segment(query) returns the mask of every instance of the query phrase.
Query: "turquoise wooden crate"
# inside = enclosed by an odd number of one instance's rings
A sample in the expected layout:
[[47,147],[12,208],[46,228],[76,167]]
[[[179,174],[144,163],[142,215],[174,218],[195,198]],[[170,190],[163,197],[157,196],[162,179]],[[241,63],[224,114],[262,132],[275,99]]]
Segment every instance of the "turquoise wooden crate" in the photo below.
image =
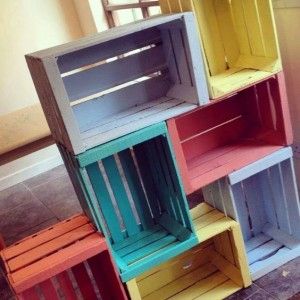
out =
[[125,282],[153,267],[183,252],[197,244],[197,240],[190,217],[186,199],[171,148],[166,126],[164,122],[146,128],[92,149],[75,157],[63,150],[66,161],[72,161],[73,169],[76,170],[80,188],[84,193],[96,224],[110,242],[111,249],[120,271],[121,278]]
[[258,161],[232,173],[228,176],[228,180],[224,179],[218,181],[204,189],[204,196],[208,202],[213,202],[221,210],[225,210],[222,206],[220,200],[227,201],[226,214],[235,219],[240,223],[246,247],[247,255],[252,279],[254,280],[277,268],[290,260],[300,256],[300,217],[299,200],[292,158],[292,151],[289,147],[278,151]]

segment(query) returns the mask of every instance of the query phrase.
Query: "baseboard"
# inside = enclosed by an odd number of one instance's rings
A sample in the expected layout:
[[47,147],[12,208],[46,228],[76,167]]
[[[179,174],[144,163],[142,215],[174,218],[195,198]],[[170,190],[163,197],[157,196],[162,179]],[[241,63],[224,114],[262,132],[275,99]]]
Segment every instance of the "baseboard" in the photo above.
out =
[[50,170],[64,163],[56,146],[57,145],[53,145],[18,159],[14,161],[1,166],[0,167],[0,191],[21,182],[33,177],[42,173]]

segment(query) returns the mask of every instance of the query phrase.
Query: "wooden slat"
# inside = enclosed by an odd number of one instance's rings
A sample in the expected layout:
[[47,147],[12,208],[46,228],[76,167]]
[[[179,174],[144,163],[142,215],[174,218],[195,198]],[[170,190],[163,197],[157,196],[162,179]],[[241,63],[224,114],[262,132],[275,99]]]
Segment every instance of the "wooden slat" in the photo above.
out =
[[115,40],[110,41],[109,43],[94,45],[90,48],[85,48],[63,55],[58,58],[58,65],[61,73],[65,73],[75,69],[81,68],[81,67],[94,64],[100,61],[103,61],[109,58],[113,55],[118,56],[125,53],[144,46],[149,45],[149,43],[156,43],[160,41],[160,35],[159,31],[151,28],[144,31],[135,33],[134,35],[126,35]]
[[94,228],[90,224],[86,224],[70,232],[60,236],[57,238],[52,240],[32,249],[8,261],[8,265],[11,272],[12,272],[38,260],[44,258],[45,256],[60,250],[62,248],[73,243],[90,235],[95,232]]
[[[162,46],[156,46],[132,55],[107,63],[102,64],[86,70],[81,71],[63,78],[63,79],[70,101],[77,100],[109,89],[114,87],[154,73],[166,69],[166,65],[163,53]],[[131,66],[128,70],[127,66]]]
[[92,185],[100,207],[103,214],[110,233],[114,242],[118,242],[123,240],[123,236],[121,232],[121,226],[114,207],[111,201],[111,199],[104,180],[99,167],[98,163],[94,163],[86,167],[87,172]]
[[143,258],[157,251],[161,250],[176,241],[175,237],[171,235],[168,235],[164,237],[151,244],[144,247],[127,255],[123,257],[123,260],[128,264],[130,264]]
[[127,149],[118,153],[125,175],[132,197],[144,230],[154,225],[151,213],[140,179],[135,165],[133,159],[132,155],[131,150]]
[[40,300],[40,298],[36,291],[34,287],[33,287],[31,288],[30,288],[26,290],[17,296],[21,299],[24,300]]
[[235,202],[236,206],[238,215],[237,214],[238,220],[239,224],[240,223],[243,236],[245,241],[249,240],[252,236],[251,230],[249,222],[249,213],[246,205],[244,191],[243,193],[242,184],[238,183],[232,186],[233,195],[235,200]]
[[82,263],[73,267],[72,270],[73,273],[77,283],[82,295],[86,298],[89,299],[97,299],[97,297],[93,286],[91,282],[91,278],[89,276],[85,267],[83,263]]
[[263,203],[264,199],[260,199],[259,197],[259,193],[255,192],[259,187],[258,177],[249,177],[249,178],[243,181],[243,190],[245,195],[245,199],[247,204],[249,214],[249,218],[251,223],[251,230],[254,235],[261,233],[263,227],[266,223],[266,215],[264,209]]
[[97,254],[102,251],[104,247],[107,247],[103,244],[103,240],[99,240],[99,233],[94,233],[86,238],[82,241],[76,243],[66,248],[47,257],[46,260],[40,260],[33,264],[11,274],[11,283],[17,293],[26,289],[33,285],[37,284],[73,266],[78,263],[79,260],[84,260],[92,256]]
[[88,219],[84,216],[80,215],[73,218],[60,223],[51,227],[51,230],[47,229],[39,233],[24,239],[19,242],[11,247],[6,248],[2,253],[3,257],[8,260],[40,245],[59,236],[71,231],[88,223]]
[[76,294],[73,287],[72,283],[66,270],[63,272],[57,275],[57,278],[61,289],[64,296],[66,300],[71,300],[76,299]]
[[45,299],[46,300],[59,300],[59,298],[57,294],[56,290],[51,280],[51,279],[44,281],[40,283],[40,288],[41,286],[42,293]]
[[129,236],[137,234],[140,231],[131,207],[129,201],[129,199],[122,181],[121,175],[119,171],[114,156],[110,156],[103,159],[102,162],[104,167],[112,190],[121,215],[128,234]]

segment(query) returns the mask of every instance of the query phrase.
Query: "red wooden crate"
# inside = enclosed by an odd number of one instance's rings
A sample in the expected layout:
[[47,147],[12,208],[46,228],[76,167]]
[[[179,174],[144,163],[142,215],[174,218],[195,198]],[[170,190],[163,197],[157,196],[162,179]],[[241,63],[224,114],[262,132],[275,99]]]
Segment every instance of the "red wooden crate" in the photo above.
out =
[[127,299],[122,285],[120,282],[114,266],[111,259],[105,240],[101,234],[97,232],[93,226],[84,215],[77,215],[69,219],[29,237],[1,251],[0,254],[5,266],[8,281],[14,291],[19,299],[28,299],[32,300],[39,299],[103,299],[101,300]]
[[189,194],[237,169],[241,168],[283,147],[292,143],[292,133],[285,86],[284,76],[282,71],[275,76],[237,93],[227,98],[209,105],[195,109],[191,112],[169,120],[168,127],[183,180],[186,193]]

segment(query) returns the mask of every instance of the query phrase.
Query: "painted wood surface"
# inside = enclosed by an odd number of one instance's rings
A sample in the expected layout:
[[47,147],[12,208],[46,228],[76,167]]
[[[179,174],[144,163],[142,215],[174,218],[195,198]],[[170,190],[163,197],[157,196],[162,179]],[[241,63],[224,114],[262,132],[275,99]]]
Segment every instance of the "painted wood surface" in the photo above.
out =
[[[214,193],[215,197],[221,197],[227,201],[232,203],[233,210],[229,211],[228,215],[236,220],[240,223],[246,248],[252,279],[254,280],[277,268],[292,259],[299,256],[300,252],[300,232],[299,228],[300,216],[299,200],[298,191],[295,178],[291,149],[284,149],[278,151],[271,155],[239,170],[229,176],[228,184],[225,178],[205,188],[205,199],[210,191],[218,191]],[[223,197],[224,195],[230,195],[230,197]],[[238,180],[238,172],[240,175]]]
[[[98,299],[100,296],[102,300],[117,299],[127,299],[126,295],[115,268],[103,236],[95,230],[85,215],[77,215],[69,219],[59,223],[36,234],[28,237],[5,249],[0,252],[1,258],[4,263],[6,275],[10,285],[15,293],[18,299],[62,299],[63,296],[66,299]],[[105,276],[99,268],[100,264],[105,270]]]
[[196,16],[203,54],[205,61],[209,86],[209,90],[211,99],[219,98],[263,80],[279,72],[282,68],[272,5],[272,0],[238,1],[221,1],[209,0],[205,1],[191,0],[160,0],[160,5],[163,13],[193,11]]
[[158,264],[163,262],[187,250],[197,244],[197,240],[190,217],[188,206],[172,150],[166,124],[162,122],[143,129],[89,150],[77,156],[71,154],[62,147],[61,148],[66,163],[73,167],[67,169],[76,174],[77,181],[72,181],[85,197],[85,205],[99,230],[105,235],[119,269],[121,278],[125,282]]
[[292,143],[293,139],[283,74],[282,72],[272,78],[248,88],[226,99],[192,111],[168,121],[168,127],[187,195],[226,175],[276,151]]
[[[242,288],[250,285],[251,281],[241,234],[240,228],[238,224],[206,203],[202,203],[192,210],[191,214],[195,223],[196,230],[199,237],[205,237],[201,244],[186,252],[148,271],[126,283],[131,299],[148,299],[223,299]],[[215,229],[218,230],[213,234],[205,234],[205,232],[211,232]],[[220,214],[220,218],[214,217]]]
[[118,27],[94,36],[28,55],[26,59],[51,131],[56,141],[64,146],[74,154],[79,154],[88,149],[191,110],[197,106],[208,103],[208,93],[204,68],[200,46],[197,42],[197,34],[194,30],[196,24],[192,13],[183,13],[170,16],[162,16],[150,18],[144,21]]

